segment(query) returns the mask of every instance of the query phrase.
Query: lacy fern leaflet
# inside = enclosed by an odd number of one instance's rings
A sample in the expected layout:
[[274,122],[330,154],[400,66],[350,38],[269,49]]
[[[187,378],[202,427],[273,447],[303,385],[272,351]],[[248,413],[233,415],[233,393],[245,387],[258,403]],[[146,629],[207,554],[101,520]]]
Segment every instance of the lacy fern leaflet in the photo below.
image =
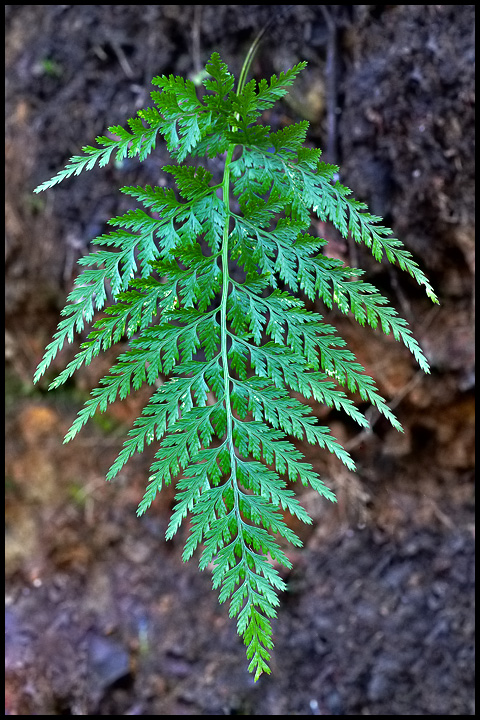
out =
[[[338,332],[317,313],[306,309],[302,297],[337,306],[361,323],[380,328],[404,343],[427,373],[428,364],[405,322],[372,285],[361,280],[362,273],[322,254],[326,241],[308,234],[312,212],[368,248],[379,262],[384,256],[421,283],[432,300],[437,301],[429,282],[402,244],[335,177],[338,168],[320,161],[321,151],[304,147],[308,122],[298,122],[275,132],[257,122],[262,113],[284,95],[305,63],[257,84],[255,79],[234,89],[235,79],[215,52],[206,66],[205,93],[199,98],[193,82],[174,76],[154,78],[153,107],[139,111],[126,127],[109,127],[112,137],[101,136],[36,192],[99,164],[138,155],[142,161],[154,150],[158,134],[164,138],[171,155],[181,164],[164,167],[178,190],[155,187],[125,187],[121,189],[144,206],[109,221],[113,231],[94,239],[95,250],[78,262],[83,268],[70,292],[62,320],[34,376],[37,382],[63,347],[102,311],[74,358],[51,384],[54,389],[109,346],[127,338],[129,344],[81,410],[66,437],[70,441],[91,416],[146,383],[157,386],[107,475],[113,480],[131,456],[153,442],[158,447],[139,515],[145,512],[163,486],[176,481],[176,502],[166,535],[170,539],[189,515],[190,533],[182,556],[187,561],[201,545],[200,568],[213,567],[213,581],[221,602],[229,600],[255,679],[268,670],[269,653],[273,646],[271,624],[285,584],[274,564],[292,566],[278,538],[297,546],[302,543],[284,520],[284,510],[306,523],[312,522],[290,487],[299,481],[334,502],[335,497],[288,437],[297,438],[327,449],[353,470],[353,460],[298,396],[342,410],[363,427],[368,423],[339,385],[376,407],[400,431],[401,426]],[[201,166],[182,164],[188,156],[223,157],[223,176],[215,185],[211,172]],[[107,288],[114,300],[107,307]]]

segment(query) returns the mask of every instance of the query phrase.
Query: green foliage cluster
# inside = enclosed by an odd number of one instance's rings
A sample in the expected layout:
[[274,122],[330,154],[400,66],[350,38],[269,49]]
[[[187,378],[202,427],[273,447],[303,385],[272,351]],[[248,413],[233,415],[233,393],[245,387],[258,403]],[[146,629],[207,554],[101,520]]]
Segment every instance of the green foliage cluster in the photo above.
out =
[[[101,136],[54,177],[37,188],[36,193],[97,164],[137,156],[143,161],[154,149],[159,134],[178,164],[163,168],[172,178],[178,192],[162,187],[125,187],[121,190],[144,206],[109,220],[112,231],[93,240],[95,250],[78,261],[83,268],[72,289],[61,321],[34,376],[37,382],[65,344],[94,319],[93,326],[76,356],[50,385],[54,389],[111,345],[127,338],[130,342],[81,410],[66,437],[70,441],[91,416],[146,383],[156,387],[107,475],[113,480],[132,455],[154,441],[158,447],[139,515],[146,511],[161,488],[176,480],[176,501],[166,534],[171,539],[188,515],[191,529],[182,556],[187,561],[201,545],[200,569],[210,567],[221,602],[227,601],[246,645],[250,671],[257,677],[268,668],[272,639],[271,622],[286,584],[275,567],[291,565],[279,538],[299,547],[301,541],[285,521],[284,510],[307,524],[312,521],[290,487],[299,481],[334,502],[334,495],[292,443],[294,437],[332,451],[351,470],[354,461],[299,397],[344,411],[362,427],[368,424],[342,386],[377,408],[399,431],[400,425],[376,387],[332,325],[327,324],[319,313],[306,309],[303,299],[321,299],[327,308],[337,305],[341,311],[402,341],[427,373],[428,364],[405,322],[372,285],[360,279],[364,273],[322,253],[326,240],[309,235],[312,212],[368,248],[379,262],[386,257],[422,284],[433,301],[437,302],[429,282],[400,241],[334,178],[338,168],[321,161],[321,150],[304,147],[308,122],[295,123],[275,132],[257,121],[286,93],[305,62],[271,79],[238,84],[216,52],[206,66],[205,92],[200,98],[193,83],[180,77],[155,77],[152,107],[139,111],[126,127],[109,127],[112,137]],[[215,185],[211,172],[198,164],[183,164],[187,156],[223,157],[223,178]]]

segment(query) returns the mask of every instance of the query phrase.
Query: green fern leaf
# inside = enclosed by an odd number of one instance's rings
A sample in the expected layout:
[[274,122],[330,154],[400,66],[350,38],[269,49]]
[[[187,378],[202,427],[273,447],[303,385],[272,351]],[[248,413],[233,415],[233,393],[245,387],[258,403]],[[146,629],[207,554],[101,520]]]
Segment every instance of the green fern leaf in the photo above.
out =
[[[177,164],[162,167],[174,187],[125,187],[120,190],[143,205],[108,221],[113,230],[94,239],[92,252],[79,260],[79,271],[57,329],[34,376],[37,383],[65,345],[81,335],[80,349],[49,386],[54,389],[117,342],[123,345],[116,361],[91,394],[64,439],[70,441],[90,418],[147,384],[153,391],[106,476],[109,481],[121,473],[132,456],[154,443],[156,452],[138,515],[145,513],[164,486],[175,483],[175,502],[165,537],[170,540],[187,520],[191,527],[182,553],[185,561],[198,552],[200,569],[211,569],[212,581],[245,643],[249,669],[256,679],[269,670],[273,619],[286,586],[273,562],[291,568],[287,547],[302,544],[285,519],[285,512],[308,524],[312,522],[294,488],[297,482],[335,503],[335,496],[297,448],[294,439],[313,444],[336,456],[351,471],[355,461],[314,414],[308,400],[345,413],[361,427],[369,426],[354,397],[375,407],[398,431],[402,428],[384,398],[336,330],[318,311],[305,308],[305,299],[339,309],[361,325],[368,326],[400,340],[426,373],[429,365],[406,322],[371,283],[363,281],[363,272],[322,254],[327,240],[309,235],[312,213],[369,248],[375,259],[393,263],[420,283],[434,302],[438,301],[423,271],[397,238],[335,178],[339,168],[322,162],[320,150],[303,147],[309,124],[304,121],[274,131],[258,122],[262,114],[286,94],[305,62],[267,80],[236,83],[227,66],[215,52],[207,64],[202,98],[191,81],[172,76],[154,77],[153,106],[142,109],[126,125],[109,127],[112,137],[100,136],[53,177],[36,188],[36,193],[113,158],[147,157],[161,135]],[[209,168],[183,160],[201,156],[218,159]]]

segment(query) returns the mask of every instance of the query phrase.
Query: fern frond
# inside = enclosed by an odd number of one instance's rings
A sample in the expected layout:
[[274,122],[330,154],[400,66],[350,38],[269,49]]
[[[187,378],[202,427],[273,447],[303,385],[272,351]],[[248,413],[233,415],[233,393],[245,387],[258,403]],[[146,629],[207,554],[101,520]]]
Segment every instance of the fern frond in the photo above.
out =
[[[406,322],[372,284],[361,279],[364,272],[321,254],[327,241],[309,234],[313,212],[370,249],[377,261],[386,260],[410,274],[436,303],[437,299],[427,279],[402,243],[336,179],[337,167],[321,162],[321,150],[303,147],[309,124],[303,121],[273,132],[257,120],[285,94],[306,62],[267,80],[244,82],[244,71],[238,87],[225,62],[214,52],[206,67],[205,92],[200,98],[192,81],[170,75],[153,78],[152,107],[142,109],[123,126],[110,126],[111,137],[101,136],[51,179],[36,188],[36,193],[113,158],[137,157],[144,161],[161,135],[177,164],[162,167],[174,187],[125,187],[120,190],[143,205],[111,219],[112,231],[93,239],[93,251],[78,261],[80,269],[57,329],[34,375],[37,383],[65,344],[83,335],[78,353],[49,385],[54,389],[66,381],[74,372],[117,343],[127,343],[75,419],[64,440],[70,441],[90,418],[147,384],[153,391],[107,474],[108,481],[116,477],[134,455],[154,443],[156,450],[145,492],[136,512],[142,516],[164,486],[175,483],[175,502],[165,537],[170,540],[188,518],[191,528],[182,553],[185,561],[199,551],[199,568],[211,568],[212,581],[245,643],[249,669],[256,679],[269,671],[273,621],[285,584],[273,562],[291,568],[287,546],[302,544],[285,519],[285,512],[305,523],[313,522],[293,489],[297,482],[335,503],[335,496],[296,446],[294,439],[316,445],[334,455],[351,471],[355,461],[319,420],[307,402],[322,404],[346,414],[361,427],[369,426],[352,395],[372,405],[399,431],[402,427],[372,380],[334,328],[317,311],[305,308],[304,298],[337,307],[361,325],[367,325],[401,341],[426,373],[429,365]],[[224,177],[218,178],[204,166],[182,164],[187,157],[220,157]]]

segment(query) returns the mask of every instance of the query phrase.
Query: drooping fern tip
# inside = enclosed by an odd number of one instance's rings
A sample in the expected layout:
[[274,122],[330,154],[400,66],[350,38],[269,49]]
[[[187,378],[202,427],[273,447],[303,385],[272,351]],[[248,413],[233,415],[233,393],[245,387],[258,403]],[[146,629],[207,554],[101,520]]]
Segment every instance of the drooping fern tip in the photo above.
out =
[[[65,168],[35,189],[37,193],[94,166],[136,155],[143,162],[161,137],[177,164],[163,167],[176,190],[157,186],[121,188],[142,206],[108,221],[112,230],[94,239],[92,252],[78,260],[82,270],[75,281],[57,329],[34,376],[37,383],[63,347],[78,335],[85,335],[78,352],[49,387],[56,388],[116,342],[126,347],[79,413],[64,441],[70,441],[93,415],[147,383],[154,389],[106,477],[112,481],[132,456],[154,442],[157,450],[138,515],[145,512],[163,486],[176,482],[175,504],[166,534],[170,540],[189,515],[189,533],[182,556],[186,562],[201,546],[199,568],[213,567],[213,587],[219,589],[219,602],[229,601],[255,680],[266,671],[273,645],[271,623],[286,585],[276,567],[291,567],[284,544],[302,545],[285,519],[284,510],[306,523],[313,522],[291,488],[297,481],[335,502],[335,496],[293,443],[296,438],[332,452],[352,471],[355,465],[346,451],[300,398],[343,411],[363,428],[369,424],[342,387],[374,406],[398,431],[402,428],[374,383],[334,328],[317,312],[305,309],[305,301],[321,300],[328,309],[335,305],[363,325],[368,324],[402,341],[426,373],[429,365],[408,326],[373,285],[360,279],[364,273],[322,253],[327,240],[309,234],[313,214],[369,248],[378,262],[384,257],[412,276],[434,302],[438,301],[427,279],[403,244],[335,178],[338,168],[321,161],[321,150],[304,147],[308,125],[304,120],[275,131],[261,122],[262,114],[285,95],[306,62],[265,80],[236,81],[216,52],[207,63],[202,97],[191,80],[170,75],[153,78],[152,106],[138,111],[125,127],[115,126],[69,161]],[[207,160],[221,157],[224,174],[214,179]],[[188,158],[206,157],[206,166],[185,163]]]

